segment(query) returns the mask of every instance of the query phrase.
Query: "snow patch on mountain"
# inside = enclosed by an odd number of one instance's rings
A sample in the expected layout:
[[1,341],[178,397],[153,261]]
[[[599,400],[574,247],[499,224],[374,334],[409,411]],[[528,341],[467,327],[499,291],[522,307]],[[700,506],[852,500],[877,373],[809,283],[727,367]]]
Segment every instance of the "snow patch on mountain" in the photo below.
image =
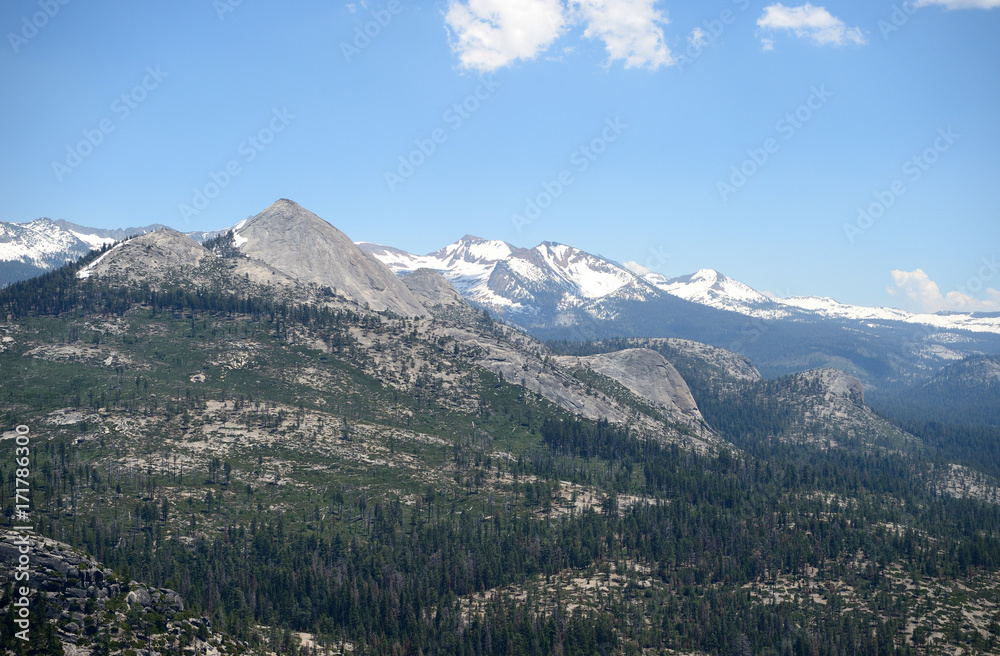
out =
[[613,293],[635,280],[634,274],[601,258],[596,257],[578,249],[563,244],[544,242],[534,249],[557,275],[575,288],[578,296],[587,299],[598,299]]
[[644,277],[646,281],[663,291],[696,303],[762,318],[779,318],[790,314],[776,307],[773,299],[740,282],[727,277],[712,269],[701,269],[695,273],[675,278],[667,278],[659,274],[648,274]]
[[888,320],[905,321],[913,315],[898,309],[883,307],[872,308],[842,304],[829,297],[805,296],[776,299],[780,303],[832,318],[847,318],[861,320]]
[[27,223],[10,223],[0,222],[0,262],[17,262],[44,269],[49,269],[69,261],[73,261],[93,249],[91,245],[70,232],[61,228],[49,219],[44,218]]
[[[612,318],[617,315],[607,301],[650,299],[655,290],[703,305],[763,320],[811,321],[833,319],[864,322],[871,328],[882,322],[901,322],[930,326],[938,329],[1000,333],[1000,317],[953,314],[914,314],[887,307],[862,307],[843,304],[829,298],[810,296],[783,298],[772,297],[712,269],[702,269],[692,274],[671,278],[651,271],[640,277],[617,264],[566,245],[545,242],[533,249],[546,265],[543,270],[535,259],[505,243],[468,237],[427,256],[416,256],[388,247],[369,245],[371,252],[398,273],[411,271],[424,266],[435,269],[449,279],[469,301],[503,311],[529,313],[536,295],[524,286],[540,289],[544,280],[550,289],[558,284],[564,291],[555,309],[561,311],[576,307],[598,319]],[[506,268],[504,277],[492,275],[501,261]]]
[[71,234],[81,241],[89,245],[93,251],[106,245],[113,244],[116,240],[113,238],[107,237],[71,230],[70,233]]
[[96,267],[114,251],[127,242],[122,241],[117,243],[95,259],[95,260],[77,272],[75,276],[79,279],[89,279],[96,269]]

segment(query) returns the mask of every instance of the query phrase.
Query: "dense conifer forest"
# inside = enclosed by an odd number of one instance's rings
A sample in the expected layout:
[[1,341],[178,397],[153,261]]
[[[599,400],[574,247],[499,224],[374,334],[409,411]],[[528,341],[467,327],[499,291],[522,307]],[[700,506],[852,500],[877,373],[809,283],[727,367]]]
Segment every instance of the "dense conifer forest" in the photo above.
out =
[[[407,389],[392,388],[363,370],[368,335],[411,343],[436,357],[459,351],[458,345],[421,341],[411,321],[391,315],[235,295],[220,288],[113,286],[74,275],[89,259],[0,291],[0,307],[15,343],[0,355],[8,379],[0,390],[5,425],[43,421],[61,408],[80,413],[78,422],[49,425],[33,452],[34,509],[41,533],[81,548],[126,577],[179,592],[190,614],[210,617],[214,627],[262,652],[299,653],[298,631],[315,636],[315,649],[362,654],[566,655],[700,653],[726,655],[884,655],[937,653],[942,644],[993,654],[999,647],[1000,508],[984,499],[943,493],[938,481],[947,462],[974,467],[984,475],[1000,474],[996,429],[886,416],[917,437],[904,447],[866,442],[833,424],[826,436],[837,448],[782,438],[795,424],[798,410],[784,399],[820,393],[787,377],[725,386],[676,354],[670,359],[687,380],[707,424],[732,447],[703,452],[652,439],[626,425],[582,419],[525,390],[521,384],[476,369],[473,412],[447,406],[443,389],[428,376]],[[229,457],[172,458],[169,445],[196,441],[212,410],[250,434],[274,436],[271,445],[235,448]],[[279,440],[319,416],[316,442],[377,451],[360,465]],[[80,361],[32,358],[39,345],[72,345],[94,351],[113,346],[121,361],[96,368]],[[83,638],[94,654],[120,653],[128,640],[104,625]],[[223,376],[215,364],[236,343],[260,356]],[[0,467],[0,508],[12,519],[15,473],[6,460]],[[307,368],[341,380],[335,390],[310,387],[292,374]],[[7,617],[0,625],[0,648],[27,654]],[[130,629],[136,640],[163,622],[152,612]],[[130,322],[134,331],[97,330],[115,320]],[[385,463],[404,457],[418,465],[413,473]],[[576,354],[627,345],[574,346]],[[496,328],[487,316],[478,325],[487,336]],[[303,347],[304,334],[319,341],[323,349]],[[192,383],[194,369],[205,372],[205,383]]]

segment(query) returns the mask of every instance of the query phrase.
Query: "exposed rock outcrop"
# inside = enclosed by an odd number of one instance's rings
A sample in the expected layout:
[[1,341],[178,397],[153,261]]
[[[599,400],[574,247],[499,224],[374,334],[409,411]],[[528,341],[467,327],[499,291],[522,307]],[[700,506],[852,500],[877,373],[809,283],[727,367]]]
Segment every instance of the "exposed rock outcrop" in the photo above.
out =
[[197,268],[205,258],[209,258],[213,255],[201,245],[186,235],[169,228],[162,228],[155,231],[118,244],[81,271],[78,275],[85,278],[91,275],[106,276],[125,276],[134,279],[160,278],[179,272],[186,272]]
[[828,389],[831,395],[838,395],[849,399],[856,404],[864,405],[864,391],[862,383],[857,378],[837,369],[825,368],[802,373],[801,376],[808,380],[815,380]]
[[290,200],[280,199],[234,231],[237,247],[247,256],[263,262],[301,282],[330,287],[343,296],[376,310],[388,310],[403,316],[425,316],[427,312],[423,305],[386,265],[363,251],[344,234],[329,223]]
[[565,356],[557,359],[561,366],[568,368],[587,368],[617,381],[648,403],[664,412],[669,418],[686,423],[701,424],[704,420],[686,383],[677,370],[659,353],[645,348],[632,348],[614,352],[581,357]]
[[404,284],[428,309],[438,306],[451,307],[471,307],[446,278],[437,272],[427,268],[421,268],[407,275],[401,279]]
[[[243,647],[212,631],[210,620],[204,617],[191,617],[181,596],[173,590],[152,587],[122,578],[93,558],[63,543],[35,534],[30,535],[25,546],[20,533],[0,528],[0,592],[10,583],[20,586],[23,582],[14,580],[18,560],[27,549],[30,594],[28,598],[31,603],[43,602],[43,612],[53,626],[66,654],[90,654],[95,645],[105,643],[111,646],[111,653],[122,653],[129,646],[124,626],[135,635],[140,634],[150,649],[148,656],[179,652],[182,635],[193,636],[183,645],[197,653],[243,653]],[[141,625],[131,626],[129,617],[142,619]],[[11,606],[0,607],[0,615],[8,613]],[[155,630],[154,625],[159,622],[162,630]],[[118,651],[112,647],[116,645],[123,645]]]
[[837,369],[821,368],[766,382],[770,397],[785,406],[789,424],[780,436],[791,441],[827,443],[830,447],[852,445],[868,448],[873,446],[895,450],[919,448],[919,441],[870,410],[864,403],[864,389],[859,379]]

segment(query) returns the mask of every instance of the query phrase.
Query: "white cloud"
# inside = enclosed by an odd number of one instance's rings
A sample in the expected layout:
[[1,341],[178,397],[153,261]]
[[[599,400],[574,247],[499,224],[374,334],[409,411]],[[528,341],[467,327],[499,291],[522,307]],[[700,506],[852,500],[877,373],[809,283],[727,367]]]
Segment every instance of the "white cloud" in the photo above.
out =
[[948,9],[987,9],[1000,8],[1000,0],[916,0],[915,5],[919,7],[925,6],[938,5],[943,6]]
[[774,41],[769,38],[761,38],[761,49],[764,51],[770,51],[774,49]]
[[[817,7],[807,3],[798,7],[788,7],[778,3],[765,7],[763,15],[756,21],[760,30],[791,30],[797,38],[807,38],[817,45],[835,45],[839,46],[849,44],[864,45],[866,40],[859,27],[848,28],[843,21],[829,13],[825,7]],[[763,50],[773,49],[773,39],[762,39]]]
[[944,310],[964,312],[981,311],[993,312],[1000,311],[1000,291],[989,287],[984,291],[989,300],[980,300],[959,291],[950,291],[943,295],[938,285],[920,268],[910,272],[898,270],[893,270],[891,274],[895,286],[886,288],[890,296],[903,297],[909,300],[910,309],[925,312],[935,312]]
[[627,261],[623,263],[624,267],[630,271],[641,277],[651,272],[653,270],[648,267],[642,265],[635,261]]
[[452,1],[444,19],[454,36],[452,46],[464,68],[482,71],[492,71],[508,65],[519,59],[532,59],[545,50],[563,33],[566,25],[564,10],[560,0],[470,0],[466,3]]
[[[668,22],[665,15],[654,7],[656,0],[450,0],[444,18],[450,32],[452,48],[464,68],[484,72],[497,70],[520,60],[531,60],[542,54],[575,23],[584,24],[584,37],[603,41],[609,54],[609,63],[623,61],[626,68],[637,67],[654,69],[675,63],[663,37],[662,25]],[[572,52],[571,47],[562,52]]]
[[688,38],[688,42],[690,46],[697,49],[703,46],[707,43],[707,38],[704,31],[699,27],[695,27]]
[[587,25],[584,32],[585,37],[604,41],[609,57],[609,63],[622,60],[627,68],[648,68],[654,70],[662,66],[672,65],[674,61],[669,49],[665,44],[661,25],[668,23],[667,16],[655,8],[655,0],[570,0]]

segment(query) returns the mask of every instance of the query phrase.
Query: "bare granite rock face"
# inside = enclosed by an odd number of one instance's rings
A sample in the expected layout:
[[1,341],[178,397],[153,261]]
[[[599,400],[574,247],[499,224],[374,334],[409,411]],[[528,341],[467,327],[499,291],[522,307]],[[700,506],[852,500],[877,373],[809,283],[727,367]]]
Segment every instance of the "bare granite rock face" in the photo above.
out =
[[704,420],[686,383],[677,370],[660,353],[644,348],[632,348],[624,350],[582,357],[568,356],[558,358],[559,365],[568,368],[588,368],[619,382],[642,399],[661,410],[669,417],[680,422],[702,424]]
[[231,292],[241,291],[249,295],[252,286],[265,286],[272,289],[280,288],[303,297],[304,288],[289,276],[260,261],[245,257],[224,258],[209,250],[188,236],[168,228],[163,228],[117,244],[77,273],[78,278],[101,277],[121,284],[147,283],[153,288],[189,283],[199,286],[222,285]]
[[407,275],[401,279],[404,284],[428,309],[436,306],[455,307],[471,307],[447,279],[443,275],[431,269],[421,268]]
[[211,258],[212,254],[197,242],[181,233],[169,228],[163,228],[118,244],[77,274],[83,278],[93,275],[104,277],[122,276],[137,279],[161,278],[177,273],[195,269],[207,258]]
[[[165,631],[151,631],[144,636],[150,656],[180,653],[181,646],[178,637],[185,632],[201,635],[187,642],[186,647],[200,653],[246,653],[246,644],[231,644],[221,651],[208,643],[221,644],[223,636],[212,631],[209,618],[185,613],[186,604],[178,592],[165,588],[156,588],[121,577],[94,558],[64,543],[36,534],[27,535],[0,528],[0,591],[14,582],[15,565],[24,554],[28,557],[28,582],[18,581],[15,586],[28,586],[30,600],[40,600],[44,612],[66,654],[90,655],[102,637],[122,641],[129,615],[141,618],[154,614],[165,626]],[[0,608],[0,618],[10,611],[10,607]],[[112,653],[128,653],[123,649]]]
[[341,295],[376,310],[388,310],[403,316],[426,316],[427,311],[418,299],[393,273],[387,266],[355,245],[346,235],[324,220],[290,200],[280,199],[234,231],[237,247],[248,257],[261,261],[301,282],[328,286]]
[[862,384],[858,379],[837,369],[821,368],[795,374],[768,382],[771,397],[788,409],[788,424],[779,436],[790,441],[824,445],[829,448],[853,444],[892,450],[907,450],[918,446],[920,441],[876,414],[864,404],[864,392]]
[[799,374],[817,380],[827,388],[831,394],[845,397],[860,405],[864,405],[864,392],[862,383],[857,378],[837,369],[825,368]]

